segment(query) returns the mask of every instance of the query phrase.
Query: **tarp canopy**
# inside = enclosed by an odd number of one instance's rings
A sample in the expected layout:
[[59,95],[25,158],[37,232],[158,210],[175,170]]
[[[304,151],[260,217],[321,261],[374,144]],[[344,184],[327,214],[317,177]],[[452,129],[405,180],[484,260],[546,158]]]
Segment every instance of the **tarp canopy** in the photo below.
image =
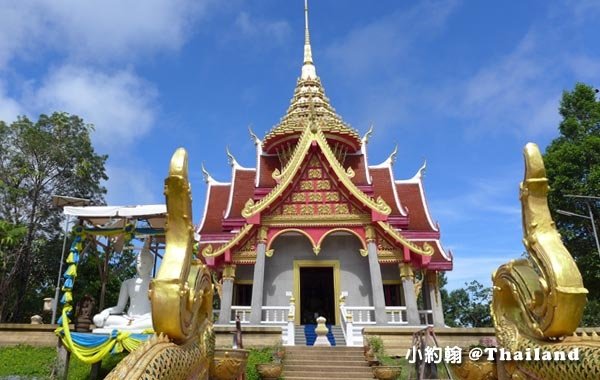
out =
[[166,219],[166,205],[162,204],[156,204],[154,205],[120,206],[66,206],[62,209],[65,215],[76,217],[85,221],[96,227],[109,227],[116,228],[125,226],[126,221],[131,219],[144,220],[153,228],[164,228]]
[[162,204],[156,204],[154,205],[120,206],[83,206],[79,207],[69,206],[64,206],[64,214],[67,215],[85,218],[113,218],[117,217],[128,218],[147,218],[153,216],[166,214],[166,205]]

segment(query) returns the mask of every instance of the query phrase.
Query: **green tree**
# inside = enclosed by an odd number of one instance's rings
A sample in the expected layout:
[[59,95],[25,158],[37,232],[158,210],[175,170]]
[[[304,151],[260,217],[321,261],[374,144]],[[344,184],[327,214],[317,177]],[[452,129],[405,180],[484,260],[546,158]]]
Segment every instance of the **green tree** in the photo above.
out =
[[[61,212],[52,207],[52,195],[57,194],[91,199],[97,204],[102,203],[106,191],[100,182],[107,179],[104,166],[107,156],[96,154],[90,139],[91,126],[78,117],[64,113],[54,113],[50,116],[41,115],[36,123],[23,116],[10,125],[0,121],[0,220],[9,225],[23,227],[25,231],[16,244],[3,251],[0,266],[0,321],[22,321],[26,297],[42,285],[37,281],[32,285],[32,274],[42,270],[49,270],[48,263],[55,263],[52,269],[55,277],[59,264],[60,250],[56,251],[61,235]],[[52,274],[46,273],[46,281],[52,283]]]
[[[591,220],[558,214],[555,210],[566,210],[580,214],[589,215],[586,204],[576,199],[565,196],[568,195],[600,196],[600,102],[594,89],[587,85],[578,82],[572,91],[564,91],[559,109],[562,119],[559,126],[560,135],[550,143],[545,152],[544,158],[550,185],[549,204],[554,219],[561,233],[565,244],[577,263],[582,274],[585,286],[590,292],[583,320],[584,325],[600,325],[600,294],[597,290],[600,286],[600,257],[597,251],[592,231]],[[594,206],[596,228],[600,230],[598,209]]]
[[448,293],[446,289],[441,289],[442,302],[444,310],[445,322],[448,326],[455,327],[489,327],[493,326],[490,312],[491,294],[491,288],[485,287],[477,281],[473,281],[469,283],[465,283],[466,288],[456,289]]

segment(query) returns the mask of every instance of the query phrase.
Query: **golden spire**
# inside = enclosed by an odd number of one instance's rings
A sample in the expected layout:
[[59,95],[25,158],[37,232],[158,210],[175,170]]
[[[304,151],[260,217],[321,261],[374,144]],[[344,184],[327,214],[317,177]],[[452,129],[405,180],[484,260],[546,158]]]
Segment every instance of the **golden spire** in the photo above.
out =
[[262,141],[264,152],[275,153],[280,146],[280,142],[285,141],[289,146],[291,134],[300,137],[309,122],[329,135],[338,135],[349,147],[352,152],[360,149],[361,141],[357,132],[345,123],[335,111],[326,95],[320,80],[316,73],[316,69],[314,65],[311,48],[308,15],[308,0],[304,0],[305,33],[304,50],[304,58],[300,77],[297,82],[290,106],[280,122],[268,133]]
[[310,43],[310,38],[308,18],[308,0],[305,0],[304,10],[305,18],[305,33],[304,56],[304,60],[302,70],[302,79],[312,79],[316,78],[316,71],[315,67],[313,63],[312,55],[312,51]]

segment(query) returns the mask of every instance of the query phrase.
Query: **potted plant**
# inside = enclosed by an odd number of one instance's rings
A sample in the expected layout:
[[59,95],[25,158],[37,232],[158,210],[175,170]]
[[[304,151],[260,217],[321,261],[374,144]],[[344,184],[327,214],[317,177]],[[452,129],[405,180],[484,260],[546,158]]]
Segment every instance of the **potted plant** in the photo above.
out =
[[458,379],[497,379],[497,365],[495,361],[487,361],[487,355],[483,355],[477,360],[472,359],[469,354],[474,349],[479,349],[483,351],[487,348],[495,346],[495,341],[489,343],[485,341],[480,341],[480,343],[476,345],[472,345],[461,350],[462,359],[460,363],[449,363],[449,367],[453,375]]
[[374,377],[380,380],[394,380],[400,377],[402,368],[398,360],[389,356],[382,354],[377,357],[378,361],[378,365],[373,366],[372,369]]
[[266,380],[277,380],[281,375],[283,368],[282,361],[285,355],[285,348],[281,344],[277,344],[279,345],[274,346],[272,350],[271,361],[267,363],[262,363],[256,364],[256,369],[259,374],[261,379]]
[[366,339],[366,349],[364,352],[365,358],[369,365],[372,366],[378,364],[377,356],[383,354],[383,343],[380,337],[376,336],[371,336]]
[[383,380],[393,380],[399,377],[401,372],[401,368],[400,364],[397,360],[386,355],[384,349],[383,342],[381,338],[377,336],[371,336],[366,339],[365,351],[365,357],[372,369],[375,378]]

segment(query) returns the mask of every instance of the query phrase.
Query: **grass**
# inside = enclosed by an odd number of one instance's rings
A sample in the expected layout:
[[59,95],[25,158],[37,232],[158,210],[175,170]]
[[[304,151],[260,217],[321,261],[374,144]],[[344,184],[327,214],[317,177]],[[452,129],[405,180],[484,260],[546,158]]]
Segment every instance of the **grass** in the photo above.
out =
[[[56,359],[56,349],[52,347],[36,347],[19,345],[11,347],[0,347],[0,379],[10,376],[17,376],[21,379],[50,379],[54,363]],[[91,366],[80,361],[75,356],[71,356],[68,380],[83,380],[89,378]],[[120,353],[119,355],[109,356],[103,360],[99,378],[104,378],[110,371],[125,355]]]

